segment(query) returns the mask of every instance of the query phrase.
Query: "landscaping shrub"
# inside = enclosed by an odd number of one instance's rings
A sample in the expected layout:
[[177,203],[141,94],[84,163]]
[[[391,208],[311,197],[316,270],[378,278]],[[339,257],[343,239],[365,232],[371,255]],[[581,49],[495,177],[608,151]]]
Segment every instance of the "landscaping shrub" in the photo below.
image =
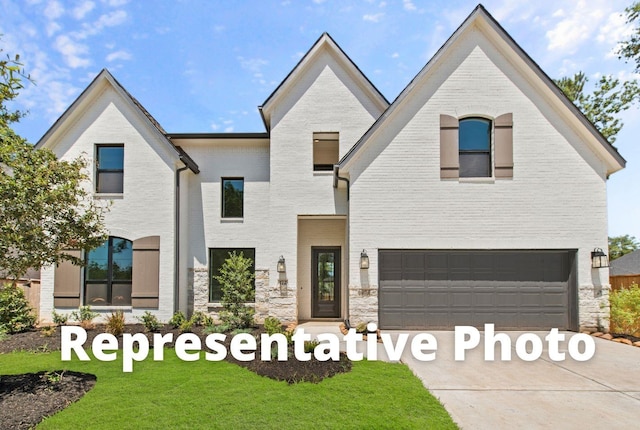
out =
[[611,312],[610,315],[610,329],[612,333],[626,334],[640,337],[640,286],[637,284],[633,284],[627,289],[623,289],[611,292],[610,297]]
[[145,313],[137,319],[144,325],[146,332],[155,332],[159,331],[162,325],[156,316],[149,311],[145,311]]
[[65,325],[68,321],[69,317],[69,314],[59,314],[55,311],[56,310],[52,311],[52,322],[59,326],[61,325]]
[[206,326],[203,331],[205,334],[220,333],[226,333],[230,331],[230,327],[228,325],[224,324],[212,324]]
[[54,334],[56,330],[56,326],[43,326],[40,330],[42,336],[46,337],[50,337]]
[[85,306],[81,306],[78,310],[71,313],[71,317],[75,320],[80,322],[80,326],[85,329],[88,330],[95,328],[93,321],[99,314],[95,312],[91,311],[89,304]]
[[105,329],[105,332],[112,334],[115,336],[120,336],[124,332],[125,326],[125,318],[124,313],[121,309],[111,313],[111,315],[107,317]]
[[213,325],[213,318],[201,311],[197,311],[192,314],[191,318],[192,324],[198,327]]
[[251,271],[252,261],[250,258],[245,258],[242,252],[238,255],[235,251],[230,254],[220,269],[220,274],[213,277],[221,284],[222,296],[221,302],[224,310],[220,312],[220,319],[232,329],[253,327],[254,322],[254,316],[255,310],[246,303],[254,301],[255,297],[254,275]]
[[17,333],[31,329],[35,325],[36,319],[22,289],[15,285],[7,284],[0,286],[0,332]]
[[313,353],[315,349],[319,344],[319,341],[317,340],[313,340],[309,341],[305,341],[304,344],[304,352],[307,353]]
[[192,328],[194,324],[192,320],[185,320],[180,324],[179,329],[180,333],[190,333],[192,332]]
[[282,333],[284,332],[281,321],[278,318],[274,317],[267,317],[264,322],[264,327],[266,332],[270,335],[272,335],[278,333]]
[[178,311],[173,314],[173,315],[171,319],[169,320],[169,324],[174,328],[178,328],[186,321],[187,321],[186,317],[182,311]]

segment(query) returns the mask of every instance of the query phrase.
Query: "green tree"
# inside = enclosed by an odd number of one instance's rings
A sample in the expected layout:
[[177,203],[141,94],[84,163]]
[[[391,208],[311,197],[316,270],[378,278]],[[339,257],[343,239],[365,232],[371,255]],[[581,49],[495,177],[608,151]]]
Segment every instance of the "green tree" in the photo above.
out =
[[628,40],[622,42],[618,51],[619,58],[635,62],[635,71],[640,73],[640,24],[639,20],[640,14],[640,1],[636,1],[625,9],[627,23],[634,24],[634,28]]
[[585,92],[585,85],[589,80],[583,72],[578,72],[572,77],[564,77],[554,81],[565,94],[586,116],[610,143],[614,143],[617,135],[624,125],[618,116],[623,111],[628,109],[636,102],[640,93],[640,88],[636,80],[622,82],[618,79],[608,75],[602,76],[596,84],[593,92],[589,94]]
[[634,236],[631,236],[627,234],[627,235],[611,237],[608,238],[609,244],[609,259],[613,260],[638,249],[640,245]]
[[80,260],[63,251],[69,249],[82,249],[87,250],[97,247],[105,240],[106,232],[103,222],[103,213],[107,208],[94,202],[84,185],[88,178],[85,159],[79,158],[69,161],[59,161],[53,152],[47,149],[36,149],[12,130],[11,125],[24,116],[23,112],[11,110],[8,104],[17,97],[24,81],[31,79],[24,72],[18,56],[0,60],[0,274],[16,279],[24,274],[29,267],[38,268],[44,265],[57,263],[64,260],[70,260],[76,264],[83,264]]
[[255,294],[254,275],[251,270],[253,261],[249,258],[245,258],[241,251],[238,255],[234,250],[229,256],[219,270],[220,274],[213,277],[221,284],[222,295],[221,302],[224,310],[220,312],[220,320],[231,329],[246,328],[253,326],[255,310],[246,303],[255,301]]

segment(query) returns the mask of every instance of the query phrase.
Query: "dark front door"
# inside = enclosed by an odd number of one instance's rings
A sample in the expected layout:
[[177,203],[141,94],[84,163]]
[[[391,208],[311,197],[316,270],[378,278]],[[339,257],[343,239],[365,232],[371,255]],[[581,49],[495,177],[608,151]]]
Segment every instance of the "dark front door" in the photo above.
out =
[[340,282],[341,278],[340,269],[341,252],[339,247],[312,247],[312,317],[317,318],[336,318],[340,317]]

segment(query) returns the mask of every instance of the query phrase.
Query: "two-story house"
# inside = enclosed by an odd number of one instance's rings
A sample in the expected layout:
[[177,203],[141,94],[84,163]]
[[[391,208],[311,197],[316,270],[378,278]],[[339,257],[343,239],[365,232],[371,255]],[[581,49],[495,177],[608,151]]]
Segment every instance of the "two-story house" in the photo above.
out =
[[217,313],[222,292],[214,276],[230,251],[238,251],[254,260],[257,320],[273,315],[285,321],[328,320],[376,321],[385,329],[424,329],[493,323],[501,329],[572,329],[603,324],[608,316],[608,270],[592,267],[592,251],[607,246],[606,177],[623,168],[626,162],[482,6],[478,6],[394,101],[390,104],[328,34],[323,34],[259,109],[267,131],[259,133],[169,133],[104,69],[36,145],[52,149],[60,158],[88,157],[93,197],[113,201],[105,221],[111,236],[103,246],[84,255],[85,268],[65,263],[42,270],[41,317],[86,304],[103,313],[122,308],[130,321],[149,309],[165,322],[175,310]]

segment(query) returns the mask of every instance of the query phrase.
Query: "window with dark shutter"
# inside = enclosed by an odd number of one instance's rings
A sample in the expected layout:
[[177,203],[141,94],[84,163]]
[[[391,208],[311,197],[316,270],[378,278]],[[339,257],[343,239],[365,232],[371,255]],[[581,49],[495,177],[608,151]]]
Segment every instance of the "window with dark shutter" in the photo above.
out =
[[513,178],[513,127],[512,112],[499,116],[495,119],[494,124],[495,130],[494,134],[495,142],[495,178]]
[[491,150],[491,121],[484,118],[466,118],[459,121],[459,133],[458,137],[459,153],[459,175],[461,178],[488,177],[492,177]]
[[440,177],[443,179],[454,179],[459,177],[459,162],[458,139],[458,119],[448,115],[440,115]]

